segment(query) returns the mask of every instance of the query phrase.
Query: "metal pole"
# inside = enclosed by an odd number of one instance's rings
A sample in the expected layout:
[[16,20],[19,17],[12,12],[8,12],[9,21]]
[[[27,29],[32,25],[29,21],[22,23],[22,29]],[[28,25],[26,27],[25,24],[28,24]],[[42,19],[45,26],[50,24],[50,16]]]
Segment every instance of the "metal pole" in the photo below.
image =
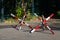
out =
[[1,14],[2,14],[1,17],[1,21],[4,22],[4,0],[1,0],[2,2]]
[[32,12],[34,15],[34,0],[32,0]]

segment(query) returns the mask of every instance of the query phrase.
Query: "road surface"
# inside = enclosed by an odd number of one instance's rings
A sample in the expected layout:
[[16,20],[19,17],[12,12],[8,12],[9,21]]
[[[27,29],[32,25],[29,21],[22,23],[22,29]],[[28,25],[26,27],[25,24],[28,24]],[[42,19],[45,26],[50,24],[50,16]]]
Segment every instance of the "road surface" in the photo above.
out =
[[[11,27],[15,25],[16,24],[6,24],[2,23],[1,25],[0,23],[0,40],[60,40],[60,23],[49,23],[51,28],[52,28],[55,33],[55,35],[52,35],[49,30],[41,31],[43,29],[39,29],[33,33],[29,33],[30,30],[27,26],[23,25],[21,30],[19,30],[19,31]],[[33,25],[31,26],[34,26],[38,24],[38,22],[36,23],[37,22],[33,23],[31,22],[29,23]]]

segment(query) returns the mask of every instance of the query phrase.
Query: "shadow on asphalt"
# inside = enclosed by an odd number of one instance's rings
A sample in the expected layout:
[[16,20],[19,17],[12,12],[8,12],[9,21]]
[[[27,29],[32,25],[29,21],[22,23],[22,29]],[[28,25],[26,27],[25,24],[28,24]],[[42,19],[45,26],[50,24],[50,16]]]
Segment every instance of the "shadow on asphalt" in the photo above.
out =
[[[8,28],[12,28],[16,25],[0,25],[0,29]],[[52,25],[49,27],[53,30],[60,30],[60,26],[56,26]]]
[[[35,33],[39,33],[48,34],[52,35],[51,34],[50,32],[45,32],[42,30],[36,30]],[[22,32],[29,32],[29,34],[31,30],[25,30]]]
[[9,28],[13,28],[14,25],[0,25],[0,29]]

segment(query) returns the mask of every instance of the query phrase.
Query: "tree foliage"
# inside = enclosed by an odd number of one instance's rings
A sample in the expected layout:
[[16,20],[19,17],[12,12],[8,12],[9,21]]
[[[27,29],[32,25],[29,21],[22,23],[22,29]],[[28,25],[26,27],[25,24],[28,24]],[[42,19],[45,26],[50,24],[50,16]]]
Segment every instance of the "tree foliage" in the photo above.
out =
[[[59,0],[45,0],[47,1],[43,0],[34,0],[34,5],[35,9],[34,7],[35,13],[39,14],[37,15],[42,15],[43,14],[47,17],[49,15],[51,15],[49,14],[53,12],[55,15],[54,19],[55,17],[59,18],[57,17],[60,16],[60,7],[59,3],[60,5]],[[22,0],[4,0],[4,15],[5,19],[7,16],[9,19],[10,13],[12,13],[16,15],[20,18],[23,16],[23,10],[21,4],[22,4]],[[28,18],[32,16],[31,13],[32,15],[31,10],[32,9],[31,4],[32,0],[23,0],[25,4],[27,1],[27,6],[26,10],[28,17]],[[2,7],[1,1],[0,2],[0,7],[1,5]],[[1,13],[0,14],[1,17]],[[57,12],[57,10],[58,10],[58,11]],[[48,15],[47,16],[47,14],[48,14]],[[57,16],[56,17],[56,15],[57,15]],[[1,7],[0,8],[1,9]],[[1,12],[1,10],[0,11]]]

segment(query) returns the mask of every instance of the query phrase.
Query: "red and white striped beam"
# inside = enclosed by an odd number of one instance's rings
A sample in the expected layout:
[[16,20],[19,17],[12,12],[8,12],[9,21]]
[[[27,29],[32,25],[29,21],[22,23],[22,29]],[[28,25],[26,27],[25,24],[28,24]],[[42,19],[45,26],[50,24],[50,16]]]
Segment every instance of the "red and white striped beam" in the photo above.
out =
[[54,14],[53,12],[52,14],[42,21],[45,23],[51,18],[55,15]]
[[38,19],[39,20],[43,19],[35,13],[34,14]]
[[54,34],[54,33],[50,27],[46,24],[45,25],[52,34]]
[[18,17],[11,13],[11,16],[15,18],[16,20],[20,21],[22,20],[18,18]]

